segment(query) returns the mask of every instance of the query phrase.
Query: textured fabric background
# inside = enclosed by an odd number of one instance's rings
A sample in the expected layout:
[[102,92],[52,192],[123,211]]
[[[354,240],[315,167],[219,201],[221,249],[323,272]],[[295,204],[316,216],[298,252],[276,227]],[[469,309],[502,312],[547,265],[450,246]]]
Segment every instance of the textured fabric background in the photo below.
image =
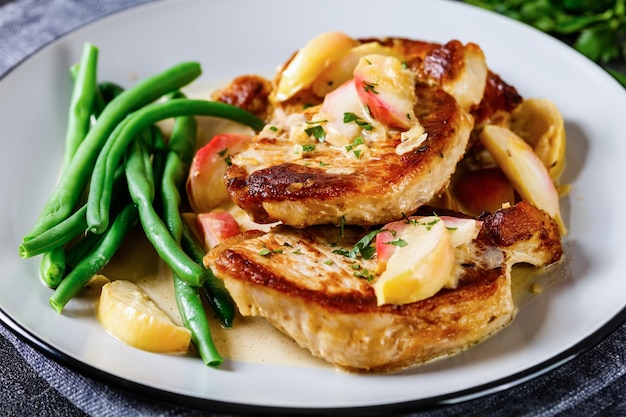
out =
[[[28,416],[55,417],[88,415],[97,416],[231,416],[215,410],[210,412],[157,403],[155,399],[145,399],[77,373],[42,354],[14,335],[4,324],[0,323],[0,416]],[[401,415],[434,417],[459,416],[626,416],[626,324],[594,348],[546,375],[504,391],[477,399],[446,407]],[[78,27],[120,10],[147,2],[147,0],[0,0],[0,77],[47,43]]]

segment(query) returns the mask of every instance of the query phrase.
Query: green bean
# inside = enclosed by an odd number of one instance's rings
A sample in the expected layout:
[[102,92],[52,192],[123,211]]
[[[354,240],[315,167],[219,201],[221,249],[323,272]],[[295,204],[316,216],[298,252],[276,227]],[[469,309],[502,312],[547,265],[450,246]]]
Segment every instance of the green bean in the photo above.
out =
[[209,325],[202,303],[198,289],[187,284],[175,274],[173,275],[177,306],[186,328],[190,329],[192,336],[192,340],[205,364],[211,366],[217,366],[223,363],[223,359],[216,348],[212,339]]
[[76,151],[74,157],[43,209],[33,228],[26,237],[32,237],[61,222],[70,215],[89,179],[92,172],[100,151],[115,128],[129,113],[147,104],[152,102],[171,91],[176,90],[192,81],[200,75],[201,71],[199,64],[192,62],[186,62],[174,66],[154,76],[145,79],[122,93],[107,105],[100,116]]
[[126,176],[130,194],[139,211],[140,220],[145,234],[158,254],[172,270],[176,274],[188,284],[194,286],[201,286],[206,279],[206,271],[187,256],[171,234],[155,210],[152,202],[154,195],[154,182],[150,157],[140,141],[135,141],[129,146],[126,164]]
[[[174,239],[180,244],[183,224],[180,214],[181,193],[194,152],[196,139],[197,125],[195,118],[187,116],[176,118],[168,146],[170,151],[167,155],[161,188],[163,209],[163,219]],[[213,342],[207,316],[198,289],[191,286],[184,282],[177,274],[173,274],[176,303],[185,327],[191,331],[192,340],[205,364],[212,366],[220,365],[223,361]]]
[[155,193],[154,191],[153,207],[156,209],[161,207],[161,191],[162,183],[161,179],[163,178],[168,152],[166,144],[161,131],[156,125],[152,125],[152,135],[153,141],[149,151],[152,153],[152,162]]
[[101,235],[96,248],[80,261],[76,266],[61,282],[49,300],[51,305],[55,311],[61,313],[64,307],[85,285],[89,280],[109,262],[118,249],[127,233],[137,222],[137,208],[132,204],[128,204],[117,216],[107,231]]
[[95,109],[94,114],[97,118],[99,116],[109,102],[124,92],[124,88],[115,83],[107,82],[102,82],[98,84],[98,85],[96,98],[94,108]]
[[101,239],[102,235],[98,235],[87,233],[87,234],[70,247],[66,249],[65,253],[66,255],[66,267],[67,271],[71,271],[73,269],[86,257],[91,253]]
[[193,115],[213,116],[231,120],[244,124],[258,131],[263,128],[263,122],[249,112],[228,104],[203,100],[173,99],[167,102],[150,104],[138,110],[122,122],[108,140],[99,155],[93,172],[88,200],[87,220],[91,231],[95,233],[100,233],[105,230],[108,222],[109,192],[113,172],[124,154],[130,142],[135,138],[137,134],[151,125],[168,118]]
[[[68,115],[67,128],[65,137],[64,154],[61,170],[62,177],[74,157],[76,151],[84,139],[90,128],[90,121],[96,95],[96,85],[98,49],[87,42],[84,46],[80,63],[74,66],[71,70],[75,80]],[[64,250],[61,242],[58,247],[53,246],[48,248],[51,252],[44,252],[40,265],[40,274],[43,280],[51,287],[57,286],[63,278],[66,267]],[[21,255],[24,248],[19,247]]]
[[[209,304],[218,317],[221,321],[224,327],[231,328],[236,314],[234,302],[225,287],[222,280],[214,276],[211,270],[207,268],[208,274],[208,278],[202,288]],[[202,264],[205,252],[196,239],[193,232],[187,225],[183,223],[183,228],[181,244],[186,253],[197,263]]]
[[75,74],[75,81],[69,111],[67,128],[66,133],[64,158],[61,172],[63,172],[70,162],[79,146],[89,131],[91,114],[96,94],[98,50],[94,45],[85,42],[80,63],[77,68]]
[[29,258],[43,253],[47,251],[63,245],[83,233],[87,230],[87,224],[85,215],[87,208],[85,204],[64,221],[40,234],[21,243],[19,247],[19,253],[22,258]]
[[[83,235],[90,235],[87,231],[88,227],[86,219],[86,212],[87,208],[85,204],[75,211],[72,215],[62,222],[45,231],[40,234],[21,243],[19,249],[20,256],[23,258],[28,258],[63,245],[74,239]],[[129,201],[125,176],[123,167],[120,167],[115,175],[112,193],[112,204],[118,207],[125,204]]]
[[45,284],[51,288],[57,288],[65,276],[66,265],[65,252],[62,246],[59,246],[43,253],[40,265],[40,275]]

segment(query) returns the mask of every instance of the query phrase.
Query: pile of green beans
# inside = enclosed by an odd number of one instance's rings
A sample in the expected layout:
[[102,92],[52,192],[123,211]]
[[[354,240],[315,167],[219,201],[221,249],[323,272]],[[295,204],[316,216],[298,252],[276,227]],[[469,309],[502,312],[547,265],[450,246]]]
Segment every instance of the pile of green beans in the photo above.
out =
[[[20,257],[27,258],[42,254],[40,273],[43,280],[54,291],[50,299],[51,306],[60,314],[68,302],[111,260],[132,227],[139,223],[158,255],[172,270],[177,305],[184,324],[192,332],[192,341],[206,365],[215,366],[223,362],[213,343],[203,299],[211,306],[224,327],[231,327],[235,313],[233,302],[220,280],[202,265],[203,250],[181,218],[180,209],[184,194],[184,185],[195,150],[197,127],[195,116],[210,116],[236,121],[257,131],[263,129],[263,121],[239,108],[222,103],[187,99],[179,90],[201,75],[200,64],[193,62],[184,62],[146,79],[125,90],[110,82],[97,83],[98,48],[90,44],[85,44],[80,62],[70,69],[74,82],[60,179],[30,232],[24,237],[19,249]],[[175,125],[168,141],[164,138],[156,123],[173,117]]]

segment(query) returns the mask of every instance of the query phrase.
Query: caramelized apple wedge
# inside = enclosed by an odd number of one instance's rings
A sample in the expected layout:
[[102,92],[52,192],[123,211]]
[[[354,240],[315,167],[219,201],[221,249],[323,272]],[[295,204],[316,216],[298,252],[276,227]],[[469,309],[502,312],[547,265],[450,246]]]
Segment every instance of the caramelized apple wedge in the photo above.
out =
[[480,135],[480,140],[492,156],[521,197],[547,213],[556,221],[562,234],[567,232],[561,216],[558,192],[544,164],[527,142],[506,128],[493,125],[486,125]]
[[414,110],[416,99],[414,88],[415,82],[413,74],[405,68],[400,60],[392,56],[374,55],[368,55],[361,58],[354,71],[354,80],[358,95],[363,103],[370,111],[373,117],[381,123],[387,126],[404,130],[410,128],[416,121]]
[[353,78],[353,73],[359,61],[363,56],[375,54],[385,56],[392,56],[402,60],[402,56],[395,50],[389,47],[381,45],[379,42],[374,41],[358,45],[354,47],[345,55],[328,66],[311,85],[313,93],[319,97],[323,97],[330,92],[347,81]]
[[501,208],[503,204],[508,203],[512,205],[515,203],[514,189],[508,179],[500,169],[496,167],[494,168],[486,168],[467,172],[462,174],[452,187],[452,193],[461,210],[465,213],[474,216],[478,216],[484,211],[493,212]]
[[374,284],[374,288],[378,305],[391,304],[407,304],[422,300],[432,296],[445,286],[456,284],[450,282],[455,264],[455,255],[452,240],[444,222],[439,217],[433,216],[410,221],[406,225],[400,236],[396,235],[394,241],[397,248],[386,263],[386,268],[380,275]]
[[217,207],[223,202],[228,200],[229,196],[223,177],[229,165],[229,160],[231,155],[240,151],[252,140],[251,136],[242,134],[221,134],[212,138],[208,143],[198,150],[192,161],[186,185],[187,193],[191,207],[197,213],[208,212]]
[[328,67],[334,62],[349,52],[354,47],[359,44],[356,40],[341,32],[324,32],[309,41],[304,47],[299,50],[287,65],[282,72],[273,99],[278,102],[286,101],[302,89],[308,87]]
[[471,218],[466,218],[447,216],[438,216],[427,218],[420,216],[411,216],[406,220],[393,222],[386,225],[382,228],[382,231],[377,234],[375,243],[377,264],[375,273],[380,274],[387,268],[387,263],[393,254],[402,247],[406,246],[407,242],[403,237],[408,225],[412,223],[416,224],[421,223],[427,226],[438,219],[443,222],[450,235],[451,243],[454,248],[469,242],[476,237],[480,228],[481,222]]
[[566,136],[563,118],[555,103],[548,99],[532,98],[524,100],[518,108],[512,114],[510,125],[511,130],[530,144],[533,149],[548,170],[549,175],[554,182],[558,181],[565,167]]
[[229,238],[237,235],[241,233],[241,228],[234,216],[230,212],[224,211],[212,211],[214,212],[203,213],[199,213],[196,218],[196,224],[199,231],[202,236],[204,242],[204,246],[207,251]]
[[360,100],[356,90],[354,80],[350,79],[335,90],[327,94],[321,107],[318,117],[321,120],[326,120],[325,126],[326,132],[326,136],[325,140],[332,145],[338,147],[343,147],[353,142],[354,139],[362,133],[362,127],[357,123],[348,123],[345,121],[346,113],[354,116],[355,120],[360,120],[364,122],[369,120],[366,110]]

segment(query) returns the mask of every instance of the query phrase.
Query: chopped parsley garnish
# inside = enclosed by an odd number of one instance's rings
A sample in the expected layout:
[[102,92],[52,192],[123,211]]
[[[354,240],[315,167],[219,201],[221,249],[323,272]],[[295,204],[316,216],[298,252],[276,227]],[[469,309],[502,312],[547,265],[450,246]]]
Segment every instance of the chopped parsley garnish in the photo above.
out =
[[345,253],[342,253],[343,255],[354,259],[360,254],[364,260],[369,260],[374,256],[375,252],[375,248],[371,244],[377,234],[383,232],[383,229],[379,229],[371,232],[366,235],[357,242],[354,246],[352,250],[348,251],[344,249]]
[[357,124],[359,126],[368,131],[373,129],[373,126],[369,123],[361,118],[359,116],[352,112],[345,112],[343,118],[343,122],[345,123],[349,123],[353,122]]
[[344,248],[340,248],[332,251],[332,253],[337,254],[348,257],[350,257],[350,251]]
[[306,129],[304,131],[307,135],[312,137],[319,141],[320,142],[324,142],[325,138],[325,131],[323,127],[319,125],[315,126],[313,126]]
[[231,156],[232,155],[228,154],[228,148],[225,148],[218,152],[218,154],[221,158],[222,157],[227,165],[230,166],[232,165]]
[[351,144],[345,146],[346,151],[350,151],[351,150],[355,147],[359,145],[364,144],[364,141],[362,136],[357,136],[353,141]]
[[[402,216],[405,221],[406,224],[418,226],[424,226],[429,230],[436,224],[441,221],[441,220],[437,214],[438,213],[433,213],[434,219],[428,222],[424,222],[420,221],[423,219],[412,219],[409,217],[404,213],[402,213]],[[454,230],[457,228],[447,228],[450,230]]]
[[360,159],[361,153],[363,151],[359,150],[354,150],[353,153],[355,155],[356,159]]
[[265,247],[259,251],[259,255],[264,256],[266,256],[274,253],[278,254],[283,253],[283,250],[281,249],[277,249],[271,250]]
[[362,271],[358,271],[354,272],[354,276],[360,278],[364,279],[369,282],[370,281],[372,281],[375,277],[374,273],[365,267]]
[[279,129],[275,126],[270,126],[269,129],[274,132],[277,132],[278,130]]
[[302,148],[303,152],[311,152],[315,150],[315,145],[313,144],[304,144],[306,145],[302,145]]
[[328,259],[322,262],[326,265],[332,265],[333,263],[334,262],[330,259]]
[[372,83],[364,81],[363,80],[363,85],[364,91],[368,93],[379,94],[377,90],[375,88],[379,85],[376,83]]
[[385,243],[400,247],[404,247],[408,245],[408,244],[405,240],[398,238],[393,240]]

